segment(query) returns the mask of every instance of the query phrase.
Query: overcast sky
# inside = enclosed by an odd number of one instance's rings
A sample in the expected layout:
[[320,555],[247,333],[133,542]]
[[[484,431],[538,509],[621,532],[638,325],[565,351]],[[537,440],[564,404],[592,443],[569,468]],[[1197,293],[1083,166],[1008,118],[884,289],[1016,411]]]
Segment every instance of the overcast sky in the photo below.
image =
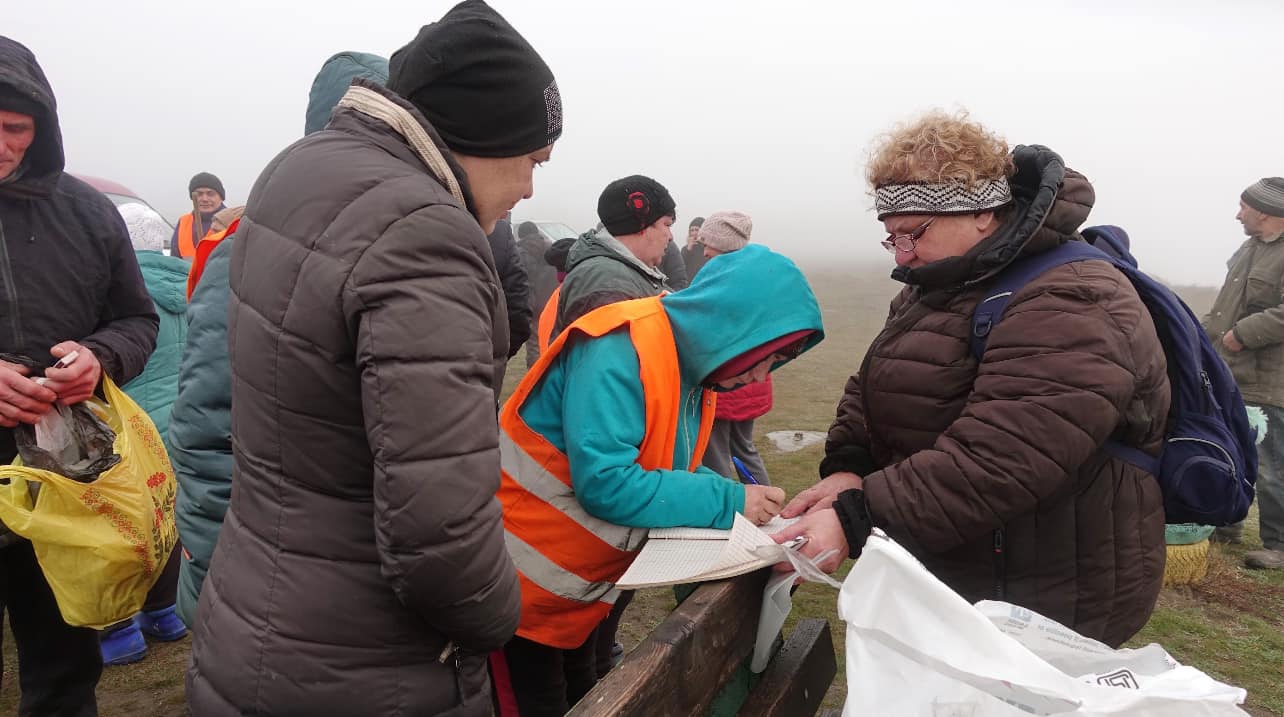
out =
[[[682,228],[691,217],[722,209],[747,210],[755,220],[754,239],[806,262],[816,259],[891,263],[862,178],[870,140],[893,124],[930,108],[964,109],[1011,142],[1049,145],[1094,182],[1098,199],[1089,223],[1115,223],[1130,229],[1142,267],[1175,282],[1217,284],[1243,232],[1234,218],[1242,189],[1262,176],[1284,175],[1284,2],[1273,0],[1195,2],[976,0],[851,2],[696,0],[646,2],[494,0],[494,4],[542,54],[557,77],[564,101],[565,132],[549,164],[537,171],[534,198],[517,206],[515,217],[560,220],[580,231],[595,222],[596,198],[607,181],[636,172],[653,176],[673,191]],[[215,2],[43,0],[6,15],[2,31],[33,49],[57,93],[69,170],[114,179],[136,190],[172,220],[187,207],[186,182],[198,170],[221,176],[232,204],[243,203],[262,166],[302,133],[307,93],[321,62],[340,49],[390,54],[454,3],[434,0],[401,1]]]

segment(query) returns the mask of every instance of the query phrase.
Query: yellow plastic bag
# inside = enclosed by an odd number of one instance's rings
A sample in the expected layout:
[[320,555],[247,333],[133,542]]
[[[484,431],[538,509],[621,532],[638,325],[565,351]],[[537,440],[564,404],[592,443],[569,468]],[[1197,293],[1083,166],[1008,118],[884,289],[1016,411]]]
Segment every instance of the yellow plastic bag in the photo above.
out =
[[[113,447],[122,460],[88,485],[51,472],[14,465],[0,466],[0,478],[8,478],[8,485],[0,485],[0,520],[13,532],[31,541],[38,561],[56,599],[64,620],[70,625],[101,629],[131,617],[142,608],[146,595],[158,578],[177,540],[174,510],[177,481],[157,428],[139,406],[104,375],[103,386],[106,403],[93,399],[91,406],[117,435]],[[41,484],[34,506],[28,481]]]

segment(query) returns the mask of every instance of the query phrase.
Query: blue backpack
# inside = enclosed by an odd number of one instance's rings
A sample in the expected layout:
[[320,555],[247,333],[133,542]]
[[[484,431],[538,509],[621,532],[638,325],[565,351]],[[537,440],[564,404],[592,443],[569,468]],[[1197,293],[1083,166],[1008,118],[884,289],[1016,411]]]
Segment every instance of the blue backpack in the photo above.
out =
[[1103,445],[1104,452],[1139,467],[1155,476],[1161,486],[1167,523],[1195,523],[1222,527],[1244,519],[1254,498],[1257,464],[1255,434],[1248,422],[1245,406],[1233,377],[1193,313],[1172,291],[1138,269],[1136,260],[1129,252],[1127,234],[1119,227],[1103,226],[1083,230],[1084,242],[1070,241],[1052,250],[1013,262],[992,281],[989,297],[979,303],[972,318],[971,354],[980,362],[991,329],[997,324],[1013,295],[1034,278],[1055,267],[1072,262],[1094,259],[1110,262],[1130,280],[1150,312],[1167,359],[1172,400],[1163,450],[1158,458],[1112,440]]

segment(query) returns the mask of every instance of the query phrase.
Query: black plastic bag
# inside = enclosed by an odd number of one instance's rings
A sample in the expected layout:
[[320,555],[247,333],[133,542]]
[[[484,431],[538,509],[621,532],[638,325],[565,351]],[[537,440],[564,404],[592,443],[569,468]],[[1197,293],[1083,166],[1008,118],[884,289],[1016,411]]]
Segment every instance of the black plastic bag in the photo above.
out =
[[[118,464],[122,458],[114,452],[115,432],[84,403],[71,406],[54,406],[54,410],[45,416],[37,426],[22,424],[13,429],[17,450],[23,466],[49,471],[83,483],[93,482],[101,473]],[[43,375],[43,366],[26,357],[0,354],[0,359],[31,368],[33,377]]]

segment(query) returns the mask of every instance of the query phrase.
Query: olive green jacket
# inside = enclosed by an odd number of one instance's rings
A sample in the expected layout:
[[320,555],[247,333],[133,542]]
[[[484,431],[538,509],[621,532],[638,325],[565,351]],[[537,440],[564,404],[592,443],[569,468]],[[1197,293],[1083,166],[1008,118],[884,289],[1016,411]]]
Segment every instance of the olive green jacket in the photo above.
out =
[[[1227,277],[1210,311],[1201,322],[1233,373],[1246,402],[1284,408],[1284,238],[1278,237],[1270,242],[1252,238],[1245,241],[1228,262]],[[1231,329],[1245,348],[1238,352],[1230,352],[1222,343],[1222,336]]]

